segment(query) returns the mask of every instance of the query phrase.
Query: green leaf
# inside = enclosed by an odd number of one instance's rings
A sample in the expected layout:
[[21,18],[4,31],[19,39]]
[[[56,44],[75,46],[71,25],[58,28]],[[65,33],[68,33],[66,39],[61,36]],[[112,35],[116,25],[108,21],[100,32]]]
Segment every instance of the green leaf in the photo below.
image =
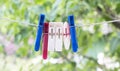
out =
[[113,40],[110,41],[110,49],[111,53],[115,52],[118,47],[119,45],[120,47],[120,38],[115,37],[111,39]]
[[118,14],[120,13],[120,3],[118,3],[116,7],[116,9],[115,9]]
[[105,40],[99,40],[95,42],[94,42],[92,46],[93,47],[89,47],[87,52],[86,55],[94,58],[97,59],[97,55],[101,52],[105,52],[104,51],[106,44]]
[[3,47],[4,46],[0,45],[0,53],[3,53],[4,51]]

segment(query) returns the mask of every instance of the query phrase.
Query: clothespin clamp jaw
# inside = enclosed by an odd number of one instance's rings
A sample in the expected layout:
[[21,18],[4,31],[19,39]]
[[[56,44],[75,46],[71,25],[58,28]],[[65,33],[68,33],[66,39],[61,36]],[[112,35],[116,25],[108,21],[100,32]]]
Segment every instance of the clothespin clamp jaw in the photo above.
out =
[[39,19],[38,28],[36,36],[35,45],[35,49],[34,47],[35,51],[38,51],[40,47],[40,43],[43,30],[44,21],[45,19],[45,15],[44,14],[40,14]]
[[68,21],[70,28],[71,41],[72,49],[73,52],[77,52],[78,46],[78,45],[76,37],[76,33],[74,21],[74,17],[75,16],[71,15],[69,16],[68,17]]

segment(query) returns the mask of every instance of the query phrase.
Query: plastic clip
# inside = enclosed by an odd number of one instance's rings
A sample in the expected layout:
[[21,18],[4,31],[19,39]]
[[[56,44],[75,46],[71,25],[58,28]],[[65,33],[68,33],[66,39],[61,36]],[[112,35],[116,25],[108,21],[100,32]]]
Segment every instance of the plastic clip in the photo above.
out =
[[48,37],[49,27],[49,23],[44,23],[43,32],[43,43],[42,47],[43,59],[47,59],[48,51]]
[[54,51],[55,47],[55,23],[53,22],[49,22],[49,29],[48,42],[48,51]]
[[62,51],[62,47],[63,43],[62,44],[63,40],[63,23],[61,22],[54,22],[55,24],[55,34],[56,32],[55,37],[55,51],[59,51],[58,52]]
[[69,16],[68,17],[68,21],[70,28],[71,39],[72,47],[73,52],[77,52],[78,46],[78,45],[76,37],[76,32],[74,22],[74,17],[75,16],[71,15]]
[[65,21],[63,28],[63,34],[64,46],[66,50],[68,50],[70,46],[70,35],[69,24],[66,22]]
[[35,51],[38,51],[40,47],[40,44],[42,33],[43,28],[45,17],[44,13],[43,15],[42,13],[39,17],[38,30],[37,31],[35,44]]

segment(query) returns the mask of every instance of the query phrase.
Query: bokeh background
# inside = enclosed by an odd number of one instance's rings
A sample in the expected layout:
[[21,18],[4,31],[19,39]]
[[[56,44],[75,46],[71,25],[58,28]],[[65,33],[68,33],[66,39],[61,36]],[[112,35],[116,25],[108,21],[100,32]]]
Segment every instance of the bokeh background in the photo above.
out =
[[[116,20],[120,19],[120,0],[0,0],[0,71],[120,71],[120,21],[115,22],[111,23],[104,22],[102,21]],[[92,25],[87,26],[83,26],[79,28],[76,28],[78,44],[79,46],[78,52],[74,53],[73,53],[71,48],[68,50],[63,49],[63,51],[61,52],[49,52],[49,55],[47,60],[43,60],[41,54],[42,53],[41,49],[37,52],[34,51],[34,43],[36,35],[37,27],[30,25],[32,24],[37,25],[38,23],[38,18],[40,13],[44,13],[46,16],[46,22],[53,21],[57,22],[61,21],[63,22],[67,21],[67,16],[73,14],[75,18],[75,23],[76,25],[80,25],[85,24],[85,25],[90,24]],[[101,23],[98,25],[93,25],[91,24]]]

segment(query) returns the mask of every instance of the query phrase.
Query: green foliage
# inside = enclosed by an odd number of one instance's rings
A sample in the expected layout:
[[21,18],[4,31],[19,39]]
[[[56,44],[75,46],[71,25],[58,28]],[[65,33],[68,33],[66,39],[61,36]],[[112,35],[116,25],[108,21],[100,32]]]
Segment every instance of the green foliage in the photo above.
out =
[[120,3],[118,3],[116,7],[116,12],[119,13],[120,13]]
[[[63,22],[67,21],[67,16],[71,14],[75,15],[75,23],[76,25],[85,24],[90,24],[95,22],[99,22],[107,20],[115,19],[116,17],[120,15],[120,1],[118,0],[93,0],[95,1],[87,0],[0,0],[0,17],[3,18],[9,18],[13,20],[17,20],[17,22],[15,22],[8,20],[0,20],[0,35],[5,35],[6,39],[4,39],[13,43],[18,46],[18,50],[16,52],[16,58],[19,57],[23,58],[24,57],[32,58],[42,54],[41,50],[38,52],[34,52],[33,48],[34,48],[34,42],[32,42],[33,44],[29,44],[29,40],[32,36],[34,41],[36,34],[36,32],[37,28],[35,27],[30,26],[26,26],[27,24],[21,22],[32,23],[36,24],[37,26],[39,14],[44,13],[46,16],[46,20],[47,22],[52,21],[63,21]],[[41,66],[35,67],[41,70],[39,71],[96,71],[97,67],[102,68],[100,69],[104,70],[107,68],[99,66],[99,63],[94,62],[94,59],[97,61],[97,57],[100,52],[105,53],[105,57],[106,56],[113,58],[115,57],[116,60],[119,60],[120,48],[120,35],[119,30],[114,27],[113,28],[114,24],[111,26],[114,32],[112,32],[106,35],[101,32],[101,27],[102,26],[98,25],[93,28],[94,32],[95,33],[91,33],[90,30],[84,30],[84,27],[76,28],[78,42],[79,48],[77,53],[79,56],[83,56],[83,60],[78,63],[78,68],[76,63],[74,60],[74,54],[71,49],[67,51],[65,49],[64,51],[60,53],[54,52],[49,52],[50,59],[51,58],[57,58],[61,57],[62,58],[64,62],[60,64],[53,64],[49,62],[45,64],[38,64]],[[4,46],[3,46],[2,47],[0,43],[0,53],[4,53]],[[30,70],[33,71],[32,66],[30,66]],[[22,67],[21,67],[20,71],[22,71],[22,70],[24,66]],[[85,58],[84,59],[84,55],[89,57]],[[117,67],[115,70],[118,71]],[[12,36],[14,38],[11,40]],[[87,29],[91,26],[88,26]],[[93,59],[89,59],[89,58],[93,58]],[[71,56],[70,58],[68,57]],[[34,69],[34,64],[33,67]]]
[[16,52],[18,53],[16,53],[18,56],[25,57],[28,55],[29,48],[26,47],[22,47],[17,50],[20,50]]
[[1,54],[4,50],[2,46],[0,44],[0,52]]

